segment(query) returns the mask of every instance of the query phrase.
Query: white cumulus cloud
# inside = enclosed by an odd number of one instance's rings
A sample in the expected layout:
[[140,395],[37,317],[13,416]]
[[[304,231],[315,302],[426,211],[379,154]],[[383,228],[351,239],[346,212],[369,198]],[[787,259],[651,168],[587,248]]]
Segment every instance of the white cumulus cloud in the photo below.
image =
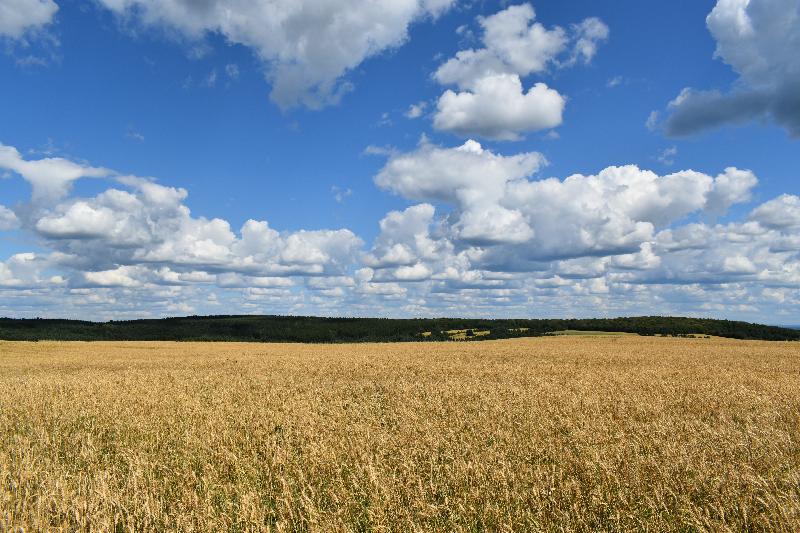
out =
[[87,166],[62,158],[46,158],[32,161],[24,159],[16,148],[0,144],[0,168],[12,171],[20,175],[33,186],[33,201],[56,201],[68,193],[72,182],[80,178],[89,177],[104,177],[110,175],[111,171],[101,168]]
[[22,38],[25,34],[42,28],[51,22],[59,8],[57,4],[51,0],[0,0],[0,37],[7,37],[13,39]]
[[564,97],[543,83],[537,83],[525,93],[519,76],[512,74],[498,74],[484,77],[476,81],[471,91],[457,92],[448,90],[438,100],[434,123],[434,128],[453,132],[464,136],[475,135],[490,139],[501,140],[518,140],[523,133],[556,127],[562,123],[562,116],[566,101]]
[[[758,180],[752,172],[729,167],[716,175],[687,170],[660,175],[633,165],[607,167],[593,174],[557,178],[542,176],[547,161],[537,151],[502,155],[471,141],[455,147],[436,146],[424,140],[413,151],[385,151],[386,163],[374,178],[377,185],[410,201],[408,207],[388,212],[379,222],[379,233],[369,247],[350,229],[279,231],[263,220],[249,219],[237,230],[227,220],[194,215],[187,206],[188,190],[122,174],[63,159],[23,159],[14,148],[2,147],[6,165],[30,181],[37,201],[0,209],[4,229],[16,229],[36,239],[38,252],[16,253],[0,261],[0,315],[114,318],[226,312],[391,316],[499,316],[645,314],[655,305],[666,314],[699,313],[755,319],[761,314],[800,313],[800,197],[786,194],[756,206],[740,221],[713,222],[732,205],[748,202]],[[68,186],[77,178],[94,175],[106,177],[107,189],[93,196],[76,197]]]
[[271,99],[283,108],[301,105],[316,108],[336,101],[352,87],[344,76],[365,60],[387,49],[401,45],[407,39],[409,26],[420,19],[438,16],[453,4],[455,0],[394,0],[390,2],[366,0],[274,0],[267,2],[259,0],[211,0],[199,2],[186,0],[100,0],[101,4],[121,16],[138,20],[145,25],[166,27],[180,32],[188,38],[199,40],[210,34],[221,35],[227,42],[248,47],[265,63],[267,77],[272,85]]
[[569,31],[557,26],[549,29],[537,21],[533,7],[527,3],[509,7],[491,16],[479,18],[484,48],[462,50],[438,68],[433,77],[442,85],[456,85],[458,91],[448,90],[439,98],[433,124],[438,129],[452,132],[465,137],[476,136],[498,140],[519,140],[525,133],[555,127],[561,124],[566,98],[542,82],[536,83],[525,90],[523,79],[532,74],[542,74],[551,67],[563,68],[580,62],[587,63],[595,56],[599,44],[608,38],[609,28],[598,18],[589,18],[571,26]]
[[493,153],[473,140],[455,148],[442,148],[424,142],[413,152],[392,155],[375,178],[376,184],[414,201],[443,202],[456,208],[448,218],[447,237],[456,242],[482,247],[481,261],[513,269],[528,268],[532,262],[588,255],[614,255],[635,252],[644,243],[652,239],[656,231],[695,213],[723,214],[732,204],[747,201],[757,180],[751,171],[730,168],[715,177],[689,170],[661,176],[633,165],[605,168],[596,175],[574,175],[562,180],[555,178],[542,179],[535,176],[546,161],[536,152],[505,156]]

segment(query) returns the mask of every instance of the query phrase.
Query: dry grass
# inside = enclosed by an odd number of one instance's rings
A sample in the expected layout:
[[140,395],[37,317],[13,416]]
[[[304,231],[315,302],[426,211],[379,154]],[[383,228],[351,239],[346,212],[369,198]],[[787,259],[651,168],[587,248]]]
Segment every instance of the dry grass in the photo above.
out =
[[638,336],[634,333],[618,332],[595,331],[577,330],[563,330],[559,331],[554,331],[546,334],[546,335],[559,336],[626,336]]
[[793,531],[800,529],[800,364],[798,344],[720,340],[622,337],[555,337],[478,343],[351,345],[285,345],[142,343],[0,343],[0,530],[237,531],[419,531],[760,530]]

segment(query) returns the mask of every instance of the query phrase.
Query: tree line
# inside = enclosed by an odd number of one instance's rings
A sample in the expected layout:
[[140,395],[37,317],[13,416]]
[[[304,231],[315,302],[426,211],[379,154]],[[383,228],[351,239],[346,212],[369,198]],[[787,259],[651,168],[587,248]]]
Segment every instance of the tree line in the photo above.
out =
[[679,336],[697,334],[740,339],[781,340],[800,340],[800,330],[736,321],[697,318],[654,316],[581,319],[489,319],[433,318],[398,319],[376,318],[334,318],[303,316],[197,316],[121,321],[96,322],[60,319],[24,319],[0,318],[0,340],[65,340],[98,341],[102,340],[209,341],[292,342],[317,343],[428,341],[449,340],[448,330],[490,331],[487,335],[469,337],[473,341],[520,337],[540,336],[563,330],[580,330],[635,333],[642,335],[660,335]]

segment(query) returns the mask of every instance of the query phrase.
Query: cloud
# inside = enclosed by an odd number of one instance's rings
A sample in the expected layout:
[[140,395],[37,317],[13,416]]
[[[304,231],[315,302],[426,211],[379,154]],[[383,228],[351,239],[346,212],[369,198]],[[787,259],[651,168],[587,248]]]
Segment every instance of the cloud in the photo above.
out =
[[659,162],[667,166],[672,166],[674,163],[674,157],[677,155],[678,151],[677,147],[673,146],[664,149],[660,152],[657,158]]
[[48,278],[43,275],[47,265],[47,260],[33,253],[19,253],[13,255],[6,260],[0,263],[0,289],[7,289],[12,288],[24,290],[41,289],[63,284],[63,279],[56,276]]
[[697,91],[686,87],[668,106],[669,115],[666,120],[665,131],[668,135],[680,137],[727,125],[741,125],[754,120],[767,118],[772,97],[769,93],[749,91],[739,91],[728,94],[723,94],[718,91]]
[[5,37],[12,39],[21,39],[27,34],[37,31],[51,23],[58,9],[58,5],[51,0],[0,0],[0,38]]
[[211,276],[209,281],[215,281],[220,287],[233,288],[284,288],[291,287],[295,284],[291,278],[270,276],[245,276],[235,273],[223,273],[215,277]]
[[[770,228],[757,222],[733,223],[722,225],[690,224],[681,228],[664,230],[656,236],[653,249],[661,258],[659,268],[636,275],[637,281],[647,283],[666,283],[677,284],[700,283],[708,285],[721,285],[737,283],[754,283],[761,286],[785,287],[796,286],[800,281],[800,263],[797,258],[800,246],[795,233],[784,228]],[[763,209],[763,205],[756,210]]]
[[475,82],[473,90],[458,93],[448,90],[439,98],[433,126],[440,130],[450,131],[464,136],[475,135],[494,140],[519,140],[523,133],[556,127],[562,123],[562,116],[566,101],[564,97],[543,83],[537,83],[525,93],[518,75],[498,74],[484,77]]
[[411,104],[408,109],[405,113],[405,117],[411,119],[415,119],[421,117],[425,111],[427,107],[428,103],[424,101],[415,104]]
[[375,182],[379,187],[390,190],[412,200],[428,200],[455,203],[484,199],[495,200],[503,195],[506,184],[511,180],[521,179],[536,172],[545,165],[546,161],[543,155],[537,152],[520,153],[513,156],[503,156],[484,149],[478,142],[471,140],[456,148],[444,148],[431,144],[424,139],[414,152],[393,154],[375,178]]
[[595,17],[590,17],[577,24],[572,25],[574,44],[573,49],[568,64],[573,64],[577,62],[582,62],[587,65],[593,59],[597,52],[599,44],[607,40],[610,32],[608,26],[599,19]]
[[707,212],[718,215],[725,214],[732,205],[749,201],[751,198],[751,191],[757,185],[758,181],[755,175],[750,170],[742,170],[732,167],[728,167],[724,173],[718,175],[714,180],[711,188],[706,195],[706,203],[704,208]]
[[[0,162],[19,173],[33,185],[32,204],[19,208],[27,213],[21,222],[6,208],[0,209],[4,229],[10,229],[22,224],[22,230],[36,234],[42,245],[50,251],[48,267],[60,271],[72,286],[127,287],[158,283],[183,283],[198,279],[199,274],[239,273],[250,277],[324,275],[348,271],[363,243],[349,230],[303,230],[286,233],[275,231],[264,221],[248,220],[237,234],[226,220],[194,217],[184,203],[188,193],[183,189],[163,186],[151,180],[132,176],[121,176],[109,170],[100,170],[63,159],[22,160],[18,151],[10,147],[2,147]],[[117,184],[92,198],[69,198],[69,184],[83,176],[113,178]]]
[[132,140],[139,142],[145,142],[145,136],[141,133],[130,127],[129,127],[126,133],[125,137]]
[[89,272],[82,273],[86,286],[99,287],[134,287],[142,285],[142,281],[136,278],[145,271],[139,267],[121,266],[115,269],[103,271]]
[[550,31],[538,22],[528,26],[535,16],[532,8],[529,4],[516,5],[480,21],[484,31],[483,41],[487,48],[462,50],[438,68],[434,75],[435,79],[443,85],[455,85],[464,89],[472,87],[476,81],[488,75],[514,73],[523,76],[544,71],[557,55],[565,50],[567,39],[565,33],[560,27]]
[[19,221],[15,213],[6,207],[1,205],[0,206],[0,231],[5,231],[15,229],[19,226]]
[[62,213],[46,216],[38,220],[35,227],[38,232],[47,237],[58,238],[88,238],[105,236],[113,230],[116,224],[116,213],[106,206],[95,206],[83,201],[78,201],[68,206]]
[[750,219],[755,221],[765,227],[772,229],[781,229],[785,230],[794,229],[800,229],[800,197],[788,194],[784,194],[757,207],[750,215]]
[[217,82],[218,76],[216,69],[212,69],[203,81],[203,85],[206,87],[211,88],[215,87]]
[[344,203],[348,197],[352,196],[353,192],[350,188],[342,188],[338,186],[331,186],[331,192],[335,201],[340,204]]
[[233,81],[237,81],[240,76],[240,70],[237,64],[230,63],[232,64],[226,64],[224,69],[227,76],[229,80]]
[[345,76],[366,59],[403,44],[408,37],[408,26],[419,20],[440,15],[453,4],[455,0],[400,0],[392,2],[375,2],[368,0],[333,0],[322,2],[311,0],[277,0],[269,2],[254,0],[211,0],[200,2],[181,0],[100,0],[101,4],[120,16],[138,21],[147,26],[163,27],[179,32],[190,40],[201,41],[209,34],[221,35],[228,43],[242,45],[251,49],[264,64],[266,76],[272,87],[270,98],[284,109],[300,105],[317,108],[336,102],[353,87]]
[[[263,220],[248,220],[237,230],[227,220],[194,215],[187,206],[188,190],[104,169],[106,189],[94,196],[78,197],[62,186],[58,194],[41,196],[38,201],[0,209],[4,228],[20,231],[36,241],[38,252],[16,253],[0,261],[0,315],[112,318],[227,312],[403,316],[516,316],[630,314],[650,313],[655,305],[663,313],[710,314],[751,319],[800,311],[800,197],[783,195],[756,206],[742,220],[718,224],[712,220],[733,205],[748,202],[758,180],[751,171],[729,168],[715,176],[689,170],[660,175],[633,165],[608,167],[590,175],[577,174],[562,178],[541,176],[547,161],[537,151],[506,155],[487,150],[474,140],[455,147],[436,146],[424,140],[413,151],[385,151],[386,162],[375,178],[375,184],[408,200],[409,206],[388,212],[378,223],[379,234],[368,246],[349,229],[279,231]],[[92,166],[63,159],[23,160],[12,147],[4,147],[5,161],[47,167],[48,183],[71,183]]]
[[781,126],[793,137],[800,137],[800,57],[795,53],[800,45],[800,0],[719,0],[707,18],[707,25],[717,44],[714,56],[730,65],[739,77],[732,90],[726,93],[715,90],[684,89],[668,106],[669,115],[665,123],[665,133],[674,136],[683,136],[722,126],[742,124],[756,120],[774,122]]
[[660,116],[660,112],[656,110],[652,110],[645,122],[645,127],[650,131],[655,131],[658,127]]
[[69,191],[71,185],[75,180],[86,177],[108,177],[112,172],[107,169],[82,165],[62,158],[47,158],[33,161],[25,160],[15,148],[0,144],[0,169],[10,170],[20,175],[33,186],[32,200],[36,202],[43,201],[55,201],[66,195]]
[[[632,165],[606,168],[594,176],[574,175],[565,179],[533,177],[545,164],[544,156],[535,152],[504,156],[484,149],[474,140],[455,148],[442,148],[424,142],[414,152],[392,155],[375,178],[376,185],[414,201],[441,202],[456,208],[447,218],[446,237],[458,246],[481,247],[479,262],[498,269],[525,270],[537,262],[573,257],[630,254],[653,238],[656,231],[677,222],[694,213],[723,214],[732,204],[747,201],[758,179],[749,171],[730,168],[715,177],[688,170],[661,176]],[[407,262],[417,258],[408,254]]]
[[436,262],[440,257],[452,254],[452,246],[448,241],[438,238],[431,233],[431,227],[434,223],[435,208],[429,204],[419,204],[407,208],[403,211],[393,211],[387,214],[379,223],[380,233],[373,246],[372,250],[362,257],[363,263],[372,269],[396,269],[400,267],[409,267],[426,262]]
[[609,28],[597,18],[589,18],[571,26],[569,31],[557,26],[550,30],[535,20],[536,15],[532,6],[528,3],[509,7],[491,16],[479,18],[484,48],[462,50],[440,66],[433,76],[441,85],[455,85],[459,91],[448,90],[439,98],[433,125],[438,129],[452,132],[465,137],[476,136],[497,140],[520,140],[524,133],[554,127],[561,124],[566,99],[555,90],[540,82],[525,90],[522,79],[532,74],[542,74],[551,67],[564,68],[580,63],[589,63],[596,54],[598,44],[608,38]]
[[[573,26],[569,32],[558,26],[550,29],[535,21],[536,15],[532,6],[527,3],[509,7],[491,16],[478,18],[483,31],[482,40],[484,48],[463,50],[439,67],[434,76],[439,83],[446,85],[456,85],[462,89],[469,89],[480,79],[488,75],[501,74],[516,74],[522,77],[535,73],[542,73],[551,66],[569,66],[579,61],[588,62],[595,56],[598,43],[607,39],[609,31],[607,26],[597,18],[589,18]],[[559,63],[559,55],[569,52],[569,59]]]

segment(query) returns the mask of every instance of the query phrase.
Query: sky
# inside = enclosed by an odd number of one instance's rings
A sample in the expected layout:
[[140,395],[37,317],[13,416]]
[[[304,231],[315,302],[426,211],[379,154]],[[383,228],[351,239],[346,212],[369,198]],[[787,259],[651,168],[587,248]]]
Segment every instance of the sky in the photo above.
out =
[[277,314],[347,316],[577,317],[676,315],[739,319],[775,324],[800,324],[800,0],[678,0],[667,2],[596,0],[511,2],[435,0],[0,0],[0,316],[73,318],[99,320],[203,314]]

